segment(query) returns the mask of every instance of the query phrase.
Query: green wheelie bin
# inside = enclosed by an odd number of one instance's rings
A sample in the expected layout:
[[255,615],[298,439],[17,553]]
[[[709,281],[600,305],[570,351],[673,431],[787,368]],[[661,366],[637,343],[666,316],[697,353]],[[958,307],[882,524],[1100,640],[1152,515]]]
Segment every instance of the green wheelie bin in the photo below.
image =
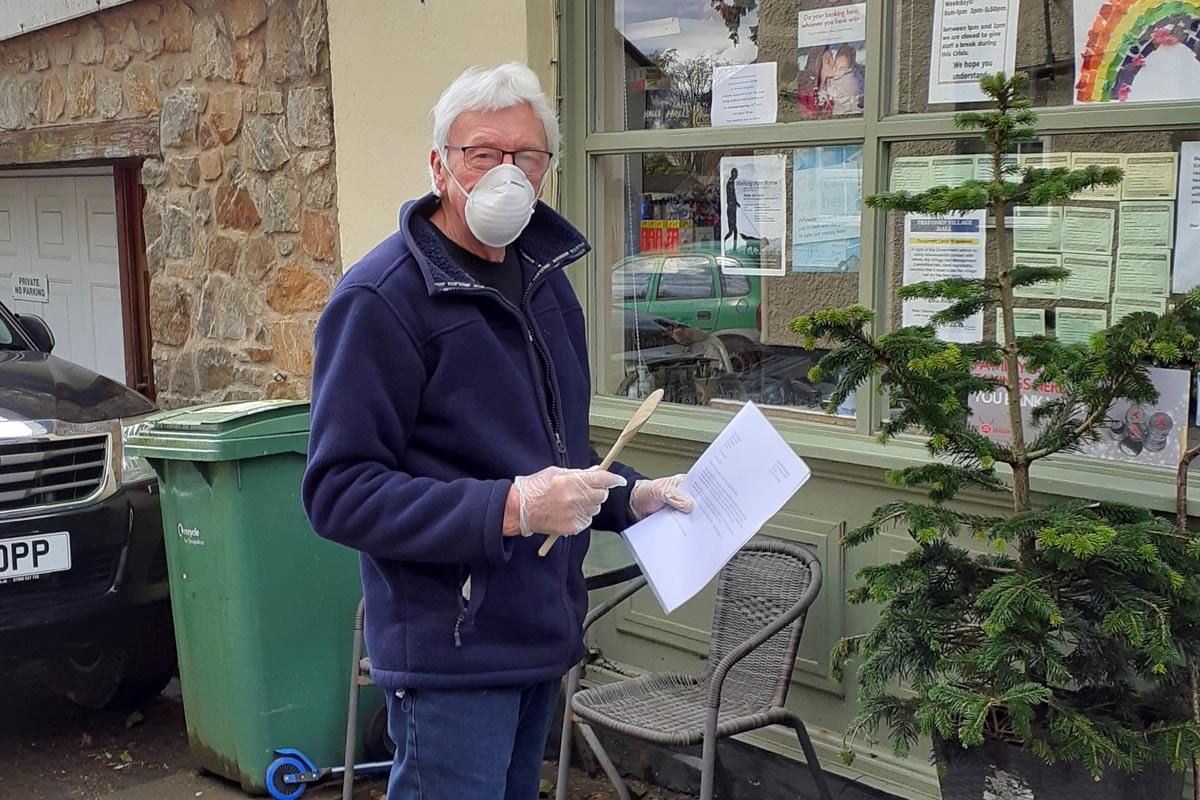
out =
[[[147,458],[158,475],[181,683],[192,765],[238,782],[249,793],[265,793],[267,772],[278,750],[299,750],[317,767],[342,765],[351,677],[355,613],[362,592],[356,554],[316,536],[308,523],[300,498],[310,421],[308,404],[294,401],[259,401],[202,406],[157,414],[126,443],[127,453]],[[386,735],[381,692],[372,686],[363,693],[358,720],[379,739]],[[379,752],[380,741],[372,741],[370,749]]]

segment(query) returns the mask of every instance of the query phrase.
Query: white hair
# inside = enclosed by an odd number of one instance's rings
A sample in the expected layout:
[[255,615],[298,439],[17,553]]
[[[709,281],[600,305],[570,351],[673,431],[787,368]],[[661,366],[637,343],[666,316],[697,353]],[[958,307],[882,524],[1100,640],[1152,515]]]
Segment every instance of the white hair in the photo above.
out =
[[[432,147],[444,156],[450,129],[460,114],[467,112],[501,110],[525,103],[529,104],[544,126],[548,149],[557,160],[561,138],[556,114],[549,99],[542,90],[536,74],[527,66],[518,62],[508,62],[490,69],[483,69],[477,66],[470,67],[461,74],[445,89],[432,109],[433,126]],[[434,193],[439,194],[431,166],[430,175]]]

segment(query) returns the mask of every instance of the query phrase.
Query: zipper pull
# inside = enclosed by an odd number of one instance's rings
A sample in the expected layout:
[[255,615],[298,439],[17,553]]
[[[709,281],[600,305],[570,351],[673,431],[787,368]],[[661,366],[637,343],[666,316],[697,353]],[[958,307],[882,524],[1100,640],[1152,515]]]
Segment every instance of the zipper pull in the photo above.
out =
[[558,452],[565,455],[568,452],[558,432],[555,432],[555,438],[557,446]]

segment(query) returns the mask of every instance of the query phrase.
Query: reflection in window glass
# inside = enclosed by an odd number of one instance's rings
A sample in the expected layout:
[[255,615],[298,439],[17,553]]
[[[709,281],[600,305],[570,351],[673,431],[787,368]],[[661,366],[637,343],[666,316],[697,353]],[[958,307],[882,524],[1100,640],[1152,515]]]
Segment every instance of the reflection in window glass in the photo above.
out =
[[659,301],[670,300],[705,299],[714,297],[712,264],[710,259],[702,256],[684,256],[663,259],[656,297]]
[[728,297],[734,297],[745,296],[751,292],[751,284],[748,276],[727,273],[722,270],[720,278],[722,295]]
[[613,272],[613,291],[614,297],[619,297],[626,301],[637,300],[643,300],[647,297],[651,279],[654,274],[654,259],[635,259],[622,265]]
[[[793,185],[793,166],[806,164],[799,149],[769,151],[694,151],[602,156],[597,161],[599,238],[593,242],[597,256],[598,297],[612,306],[603,338],[603,392],[638,399],[661,387],[669,402],[733,409],[747,400],[775,408],[772,413],[820,412],[834,385],[808,382],[807,372],[824,351],[806,351],[787,326],[794,317],[826,307],[850,305],[858,300],[857,261],[852,269],[823,269],[792,262],[793,247],[789,241],[781,275],[766,267],[760,251],[752,246],[722,247],[720,234],[725,218],[721,167],[758,156],[781,159],[786,177],[781,214],[790,236],[807,239],[815,218],[791,215]],[[857,205],[846,206],[843,181],[833,179],[813,190],[830,194],[827,203],[814,199],[817,208],[832,207],[843,217],[841,230],[827,226],[821,236],[852,238],[857,248],[858,226]],[[855,171],[858,161],[839,158],[833,172]],[[854,416],[853,399],[840,408],[841,416]],[[754,195],[747,192],[738,202],[751,203]]]
[[594,4],[598,33],[594,93],[600,130],[636,130],[757,124],[862,115],[866,64],[865,39],[867,3],[847,0],[599,0]]

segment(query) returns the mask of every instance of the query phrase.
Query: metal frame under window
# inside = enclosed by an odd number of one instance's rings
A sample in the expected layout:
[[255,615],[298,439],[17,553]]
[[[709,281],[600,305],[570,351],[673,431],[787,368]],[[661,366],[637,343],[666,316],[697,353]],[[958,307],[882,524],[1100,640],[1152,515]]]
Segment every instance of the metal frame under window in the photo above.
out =
[[[888,144],[905,140],[974,138],[953,127],[954,111],[891,115],[885,68],[893,63],[894,31],[885,21],[897,18],[899,0],[869,0],[863,117],[782,123],[766,126],[602,132],[594,130],[595,112],[590,77],[595,36],[592,4],[558,0],[561,110],[564,134],[560,207],[587,234],[596,230],[596,206],[592,201],[598,157],[649,152],[862,143],[864,196],[885,188]],[[922,436],[903,437],[884,448],[874,438],[882,418],[883,404],[873,385],[860,388],[854,432],[820,421],[780,418],[775,424],[789,442],[807,457],[894,469],[928,460]],[[1036,489],[1050,493],[1118,499],[1165,511],[1173,511],[1174,475],[1168,471],[1065,457],[1048,458],[1037,472]],[[1123,106],[1119,104],[1038,109],[1040,133],[1051,135],[1086,131],[1167,130],[1200,125],[1200,103],[1164,102]],[[664,406],[645,430],[660,437],[666,450],[690,455],[714,437],[729,419],[729,412],[700,407]],[[865,207],[862,212],[859,302],[883,313],[887,307],[885,215]],[[594,253],[571,270],[571,279],[588,314],[588,332],[592,363],[604,363],[599,326],[605,315],[594,313],[596,258]],[[636,405],[635,401],[598,394],[593,374],[592,425],[618,432]],[[1192,515],[1200,515],[1200,491],[1190,491]],[[1200,490],[1200,477],[1192,485]]]

